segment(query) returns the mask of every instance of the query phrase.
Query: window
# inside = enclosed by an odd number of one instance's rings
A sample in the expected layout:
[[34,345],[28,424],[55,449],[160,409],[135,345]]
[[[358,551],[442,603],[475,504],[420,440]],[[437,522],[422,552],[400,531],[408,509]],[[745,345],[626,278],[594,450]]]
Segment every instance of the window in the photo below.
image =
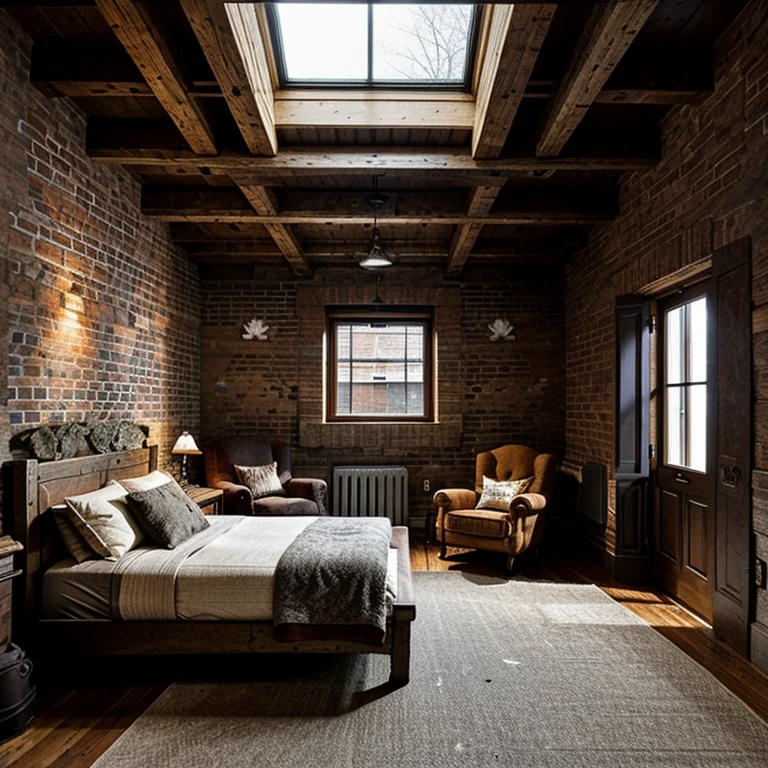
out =
[[700,297],[665,312],[664,403],[665,464],[702,472],[707,471],[707,308],[706,297]]
[[328,314],[327,420],[332,421],[433,421],[433,341],[431,316],[424,312],[400,312],[395,314],[338,312]]
[[269,18],[281,85],[435,86],[446,87],[465,87],[469,83],[471,52],[476,34],[476,8],[470,4],[424,5],[418,4],[296,3],[278,3],[270,6]]

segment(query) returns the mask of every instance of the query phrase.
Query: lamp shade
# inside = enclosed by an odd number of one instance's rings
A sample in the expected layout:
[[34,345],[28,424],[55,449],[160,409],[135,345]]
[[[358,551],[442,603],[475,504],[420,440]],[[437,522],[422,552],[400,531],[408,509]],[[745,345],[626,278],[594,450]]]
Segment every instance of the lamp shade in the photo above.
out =
[[194,455],[198,455],[202,454],[197,445],[192,435],[185,431],[178,437],[178,438],[172,449],[172,454]]

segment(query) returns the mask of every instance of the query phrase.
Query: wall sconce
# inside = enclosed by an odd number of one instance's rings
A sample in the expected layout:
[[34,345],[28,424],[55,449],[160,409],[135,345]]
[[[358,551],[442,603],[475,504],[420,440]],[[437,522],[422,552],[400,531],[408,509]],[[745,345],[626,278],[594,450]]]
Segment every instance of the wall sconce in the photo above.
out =
[[269,326],[265,325],[264,321],[255,318],[243,325],[244,332],[241,337],[245,340],[251,340],[255,339],[260,341],[264,341],[268,340]]
[[514,328],[507,319],[498,318],[486,327],[491,331],[490,341],[507,340],[514,341],[517,337],[511,334]]
[[172,449],[172,455],[182,455],[181,474],[180,485],[183,487],[189,485],[187,462],[188,455],[200,455],[203,453],[199,449],[193,437],[185,430],[178,438]]

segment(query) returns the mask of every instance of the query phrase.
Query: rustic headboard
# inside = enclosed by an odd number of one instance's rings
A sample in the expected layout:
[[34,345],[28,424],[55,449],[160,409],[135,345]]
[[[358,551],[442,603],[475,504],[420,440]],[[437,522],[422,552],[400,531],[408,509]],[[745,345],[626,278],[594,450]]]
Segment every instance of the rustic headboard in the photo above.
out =
[[29,631],[40,603],[40,578],[58,550],[55,526],[49,508],[62,503],[66,497],[97,490],[111,480],[140,476],[157,469],[158,459],[157,445],[141,449],[40,463],[36,460],[18,460],[13,463],[13,535],[24,547],[24,575],[14,581],[14,614],[16,631],[25,636]]

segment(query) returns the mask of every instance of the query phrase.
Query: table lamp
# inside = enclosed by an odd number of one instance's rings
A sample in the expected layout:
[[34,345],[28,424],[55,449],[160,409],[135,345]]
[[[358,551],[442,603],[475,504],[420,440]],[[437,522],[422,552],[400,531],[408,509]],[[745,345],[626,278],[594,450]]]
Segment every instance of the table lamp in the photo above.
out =
[[181,475],[180,485],[184,486],[189,484],[187,465],[187,457],[190,455],[200,455],[203,453],[198,448],[193,437],[185,430],[178,438],[172,449],[172,455],[182,455]]

